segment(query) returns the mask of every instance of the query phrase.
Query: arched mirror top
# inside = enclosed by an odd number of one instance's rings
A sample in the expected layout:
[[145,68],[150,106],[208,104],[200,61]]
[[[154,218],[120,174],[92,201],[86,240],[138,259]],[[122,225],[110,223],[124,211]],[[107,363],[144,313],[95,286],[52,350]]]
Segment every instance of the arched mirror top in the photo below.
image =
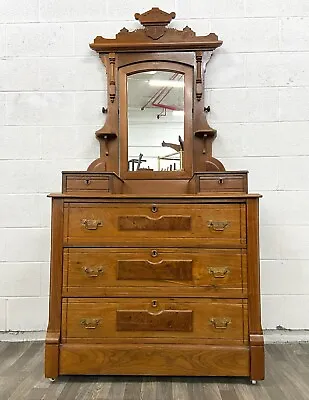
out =
[[135,18],[144,26],[131,32],[124,28],[116,35],[115,39],[108,39],[98,36],[90,46],[93,50],[97,51],[106,68],[108,88],[108,104],[105,125],[96,133],[101,145],[100,157],[90,165],[89,171],[98,171],[115,172],[123,179],[161,179],[190,178],[194,172],[210,170],[215,171],[225,170],[223,165],[212,156],[212,142],[217,133],[207,123],[203,98],[204,86],[203,80],[207,58],[204,54],[214,50],[222,44],[214,33],[204,36],[197,36],[189,27],[179,30],[167,26],[175,16],[175,13],[167,13],[156,7],[142,14],[135,14]]

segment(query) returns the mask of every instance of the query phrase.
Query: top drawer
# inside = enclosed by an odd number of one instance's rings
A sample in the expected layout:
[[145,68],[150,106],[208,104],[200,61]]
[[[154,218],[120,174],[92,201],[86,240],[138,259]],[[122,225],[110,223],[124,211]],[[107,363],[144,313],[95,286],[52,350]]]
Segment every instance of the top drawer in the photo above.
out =
[[99,192],[122,193],[122,180],[112,173],[85,172],[63,172],[62,179],[62,189],[63,193],[80,192]]
[[158,204],[106,203],[66,203],[64,214],[64,243],[68,245],[112,246],[121,243],[121,246],[141,245],[146,246],[179,246],[178,238],[186,239],[181,246],[200,246],[243,247],[246,242],[246,219],[245,204]]
[[248,193],[247,173],[246,171],[232,172],[214,172],[196,173],[190,182],[191,192],[199,194],[215,192],[232,193],[237,192]]

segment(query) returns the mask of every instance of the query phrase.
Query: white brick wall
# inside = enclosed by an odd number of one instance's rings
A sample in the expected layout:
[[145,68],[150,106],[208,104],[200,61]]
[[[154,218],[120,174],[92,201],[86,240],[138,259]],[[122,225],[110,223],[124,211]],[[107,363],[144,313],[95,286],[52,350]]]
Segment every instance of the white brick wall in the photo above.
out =
[[61,170],[83,170],[98,156],[99,148],[93,132],[104,123],[100,108],[106,104],[105,73],[98,58],[88,45],[97,34],[112,38],[124,25],[131,30],[139,26],[132,15],[157,5],[167,11],[176,11],[178,19],[172,25],[179,28],[189,25],[199,34],[215,31],[225,43],[215,54],[208,66],[207,85],[207,103],[211,105],[210,122],[219,132],[214,147],[214,154],[223,161],[228,169],[248,169],[250,173],[250,191],[261,191],[261,273],[264,328],[274,328],[279,325],[294,329],[309,329],[309,319],[304,317],[309,313],[309,172],[309,0],[201,0],[193,2],[189,0],[146,0],[142,2],[123,0],[89,0],[87,4],[70,0],[0,0],[0,296],[0,330],[41,330],[46,328],[48,308],[50,200],[45,197],[48,192],[61,190]]

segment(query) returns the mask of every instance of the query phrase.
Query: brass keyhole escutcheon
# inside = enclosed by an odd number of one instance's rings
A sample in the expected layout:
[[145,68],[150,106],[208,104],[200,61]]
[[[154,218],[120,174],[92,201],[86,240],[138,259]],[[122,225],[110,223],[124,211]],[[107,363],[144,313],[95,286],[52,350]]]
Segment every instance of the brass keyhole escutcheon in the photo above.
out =
[[219,184],[223,184],[224,182],[224,178],[219,178],[219,181],[218,179]]
[[158,255],[158,251],[156,250],[152,250],[151,254],[153,258],[154,257],[157,257]]
[[156,308],[158,306],[157,301],[158,300],[152,300],[151,305],[152,303],[152,307]]
[[89,180],[88,178],[84,180],[84,183],[87,185],[91,184],[90,183],[90,178]]
[[158,212],[158,207],[156,205],[152,205],[151,211],[154,213]]

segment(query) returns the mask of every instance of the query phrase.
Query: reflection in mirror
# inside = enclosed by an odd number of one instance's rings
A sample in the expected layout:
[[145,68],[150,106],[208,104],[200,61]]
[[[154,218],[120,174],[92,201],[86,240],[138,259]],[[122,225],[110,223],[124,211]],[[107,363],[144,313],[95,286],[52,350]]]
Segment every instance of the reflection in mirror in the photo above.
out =
[[167,171],[183,170],[184,134],[184,74],[178,72],[158,71],[149,71],[132,74],[127,77],[128,95],[128,171],[135,171],[140,170]]

